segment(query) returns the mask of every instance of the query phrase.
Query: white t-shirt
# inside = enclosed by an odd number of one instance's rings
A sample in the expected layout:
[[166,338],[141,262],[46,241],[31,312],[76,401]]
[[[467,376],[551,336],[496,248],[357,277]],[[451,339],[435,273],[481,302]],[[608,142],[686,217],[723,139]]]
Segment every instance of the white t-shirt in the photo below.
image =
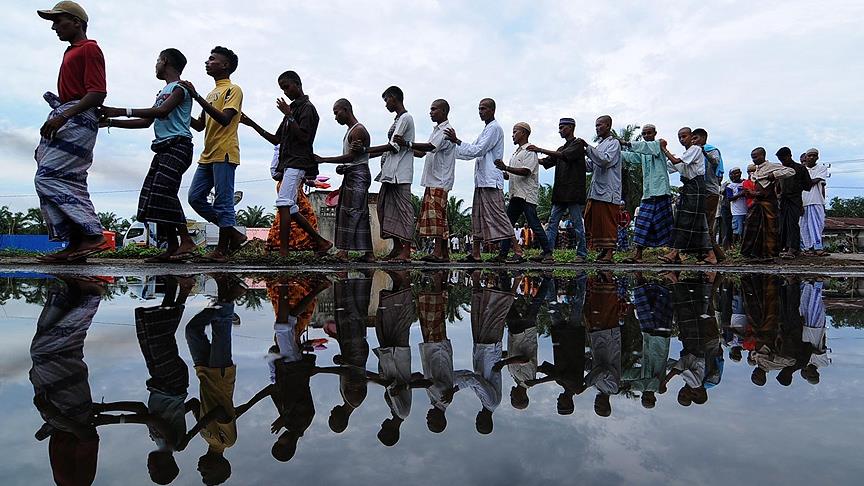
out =
[[526,168],[530,170],[529,176],[521,176],[513,174],[509,174],[509,183],[510,196],[521,198],[531,204],[537,204],[539,185],[538,179],[539,173],[539,166],[537,153],[526,150],[527,144],[519,147],[513,154],[509,165],[514,168]]
[[[735,216],[747,215],[747,201],[745,197],[741,197],[741,198],[731,201],[730,206],[731,214]],[[731,182],[728,183],[728,187],[731,191],[732,196],[738,195],[743,189],[743,181],[739,183]]]
[[[813,186],[807,191],[802,191],[802,197],[803,205],[825,205],[826,201],[826,198],[823,192],[826,182],[821,183]],[[811,179],[821,179],[824,181],[828,179],[828,171],[826,166],[822,164],[818,164],[812,168],[808,168]]]
[[456,145],[448,140],[444,136],[444,131],[451,126],[448,121],[444,121],[434,128],[429,140],[429,143],[435,146],[435,150],[428,153],[425,157],[424,168],[421,180],[422,187],[437,188],[442,188],[448,191],[452,189],[454,181],[454,174],[456,155]]

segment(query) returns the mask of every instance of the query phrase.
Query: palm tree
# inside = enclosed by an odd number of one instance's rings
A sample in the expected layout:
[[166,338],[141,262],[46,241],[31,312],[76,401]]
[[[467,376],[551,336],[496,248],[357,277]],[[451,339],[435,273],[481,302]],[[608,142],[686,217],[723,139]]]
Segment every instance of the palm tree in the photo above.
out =
[[464,202],[461,198],[457,198],[454,196],[450,196],[447,207],[447,212],[448,230],[451,235],[466,234],[470,229],[470,207],[463,209],[462,206]]
[[[632,216],[635,209],[640,203],[642,195],[642,170],[641,166],[630,166],[625,163],[622,167],[622,195],[625,202],[625,207]],[[612,136],[624,142],[638,141],[642,141],[641,130],[641,126],[634,124],[628,124],[619,130],[612,129]],[[598,142],[599,140],[596,135],[593,141]]]
[[37,208],[29,208],[27,211],[27,218],[30,223],[30,227],[31,231],[35,234],[47,234],[48,232],[46,223],[41,209]]
[[246,208],[237,212],[237,224],[249,228],[257,228],[270,227],[272,224],[275,217],[274,214],[265,212],[266,208],[262,206],[247,206]]
[[115,228],[120,224],[120,219],[116,213],[112,212],[98,212],[97,215],[102,226],[106,230],[111,231],[115,231]]

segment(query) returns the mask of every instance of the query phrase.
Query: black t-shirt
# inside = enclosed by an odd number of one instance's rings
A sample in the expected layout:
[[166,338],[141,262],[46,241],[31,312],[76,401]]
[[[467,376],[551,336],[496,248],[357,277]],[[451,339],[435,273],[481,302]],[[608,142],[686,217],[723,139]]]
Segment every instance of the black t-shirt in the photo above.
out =
[[802,164],[793,162],[791,167],[795,169],[795,175],[779,181],[780,185],[781,198],[792,201],[796,201],[802,205],[802,191],[809,190],[812,184],[809,172]]
[[556,150],[562,153],[563,157],[551,157],[544,159],[544,166],[548,168],[554,165],[555,169],[554,183],[552,191],[552,203],[571,203],[586,204],[586,175],[585,152],[584,148],[581,144],[577,144],[575,137]]
[[276,134],[280,140],[279,169],[291,168],[305,170],[307,176],[318,174],[318,168],[313,155],[313,145],[319,122],[319,116],[314,106],[309,100],[308,96],[304,96],[293,101],[290,105],[295,119],[300,128],[300,134],[287,130],[288,117],[284,117]]

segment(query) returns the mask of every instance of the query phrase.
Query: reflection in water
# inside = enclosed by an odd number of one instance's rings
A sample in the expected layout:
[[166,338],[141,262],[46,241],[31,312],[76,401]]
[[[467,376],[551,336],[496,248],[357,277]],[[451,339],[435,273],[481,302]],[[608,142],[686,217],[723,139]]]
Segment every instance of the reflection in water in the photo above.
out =
[[[339,395],[327,418],[330,433],[343,434],[366,399],[370,383],[382,391],[386,414],[375,435],[385,447],[398,443],[410,417],[415,390],[428,399],[424,428],[438,435],[448,428],[448,411],[458,394],[461,407],[470,407],[477,434],[492,434],[506,379],[509,387],[509,409],[571,415],[592,405],[590,399],[577,400],[587,389],[593,388],[593,410],[597,417],[617,416],[634,399],[646,410],[678,404],[683,407],[707,406],[710,396],[743,384],[723,375],[727,352],[731,367],[747,367],[752,383],[762,388],[772,376],[783,388],[792,385],[797,374],[806,386],[819,384],[821,370],[830,364],[823,293],[828,285],[822,280],[751,274],[682,273],[617,275],[605,270],[592,275],[512,274],[504,270],[463,272],[401,272],[282,275],[256,280],[221,274],[205,277],[216,284],[211,300],[182,326],[187,301],[208,285],[191,277],[158,277],[146,295],[162,294],[160,303],[134,308],[134,327],[147,372],[147,403],[131,401],[93,403],[84,351],[85,338],[103,299],[119,287],[99,279],[62,276],[49,282],[31,346],[33,402],[44,422],[35,438],[49,438],[49,461],[57,484],[91,484],[95,479],[99,440],[96,428],[115,424],[144,424],[153,443],[146,462],[151,481],[168,485],[181,474],[177,459],[198,435],[206,448],[196,467],[204,484],[220,484],[230,479],[232,467],[225,452],[238,442],[238,429],[259,427],[243,416],[253,408],[271,419],[272,457],[281,462],[292,461],[315,418],[317,375],[336,375]],[[264,286],[273,308],[272,340],[261,346],[261,380],[251,387],[239,386],[232,339],[239,318],[235,306],[259,307]],[[470,309],[470,366],[466,340],[450,342],[467,305]],[[197,397],[190,397],[189,365],[182,355],[187,348],[199,384]],[[323,365],[315,356],[331,346],[332,365]],[[268,396],[275,410],[257,406]],[[675,390],[669,400],[660,401],[667,388]],[[257,286],[256,300],[249,297],[249,286]],[[412,328],[419,320],[420,336],[412,336]],[[554,411],[545,409],[556,395]]]

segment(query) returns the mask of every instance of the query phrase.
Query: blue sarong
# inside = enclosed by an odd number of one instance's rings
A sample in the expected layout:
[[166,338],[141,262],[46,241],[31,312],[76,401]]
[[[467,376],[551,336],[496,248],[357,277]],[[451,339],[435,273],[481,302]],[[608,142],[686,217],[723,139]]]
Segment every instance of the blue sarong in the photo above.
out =
[[[96,109],[92,108],[80,114],[70,117],[65,125],[58,130],[52,139],[41,138],[35,153],[37,168],[34,183],[51,241],[64,241],[68,239],[73,230],[82,235],[98,235],[102,233],[102,227],[90,198],[87,186],[87,172],[92,164],[93,152],[98,131],[98,122]],[[72,101],[62,104],[55,94],[48,92],[42,96],[52,108],[48,118],[54,117],[72,107],[78,101]]]
[[641,247],[660,247],[669,246],[674,225],[671,200],[671,196],[657,196],[642,200],[634,224],[634,243]]

